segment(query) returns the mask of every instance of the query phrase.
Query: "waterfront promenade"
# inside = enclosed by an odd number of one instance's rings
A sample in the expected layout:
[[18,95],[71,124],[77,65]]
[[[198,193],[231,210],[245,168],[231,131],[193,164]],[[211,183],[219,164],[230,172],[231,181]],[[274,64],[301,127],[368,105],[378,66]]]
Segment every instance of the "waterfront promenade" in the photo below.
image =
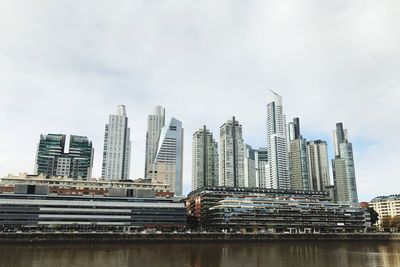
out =
[[89,243],[104,242],[187,242],[232,242],[255,241],[328,241],[330,240],[335,241],[375,241],[400,241],[400,234],[380,233],[360,233],[356,234],[352,233],[334,234],[250,234],[230,233],[226,234],[222,233],[154,233],[150,234],[132,233],[0,233],[0,243],[44,243],[63,242],[80,243],[85,242]]

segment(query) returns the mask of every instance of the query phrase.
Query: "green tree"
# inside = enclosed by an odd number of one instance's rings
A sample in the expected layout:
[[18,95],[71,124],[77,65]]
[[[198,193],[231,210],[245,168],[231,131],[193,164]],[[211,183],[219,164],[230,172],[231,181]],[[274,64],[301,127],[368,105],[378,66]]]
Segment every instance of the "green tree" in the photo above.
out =
[[370,213],[371,225],[372,226],[376,225],[377,221],[378,223],[379,218],[379,214],[375,211],[373,207],[368,207],[367,210]]
[[384,231],[385,229],[385,231],[390,229],[392,225],[391,224],[391,216],[387,215],[385,215],[380,219],[381,221],[381,229],[382,227]]

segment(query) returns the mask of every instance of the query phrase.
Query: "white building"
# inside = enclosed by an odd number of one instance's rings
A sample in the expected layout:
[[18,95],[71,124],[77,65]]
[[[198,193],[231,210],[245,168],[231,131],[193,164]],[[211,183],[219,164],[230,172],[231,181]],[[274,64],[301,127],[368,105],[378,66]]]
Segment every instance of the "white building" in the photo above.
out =
[[358,203],[358,199],[356,181],[355,173],[353,152],[352,145],[348,140],[347,134],[347,130],[344,130],[342,123],[337,123],[335,132],[334,130],[335,157],[332,161],[333,169],[333,174],[335,190],[335,197],[338,203],[357,205]]
[[244,166],[244,159],[245,151],[244,144],[242,136],[242,127],[237,120],[233,116],[232,120],[229,120],[220,127],[220,134],[219,157],[219,186],[240,187],[245,187]]
[[159,143],[153,164],[148,177],[154,181],[169,184],[172,191],[177,195],[182,195],[183,179],[183,145],[184,131],[182,127],[182,122],[174,118],[173,117],[170,121],[161,131]]
[[267,133],[268,151],[269,173],[269,178],[267,182],[267,188],[280,189],[290,189],[289,165],[285,118],[283,112],[282,97],[271,91],[273,93],[271,96],[270,101],[267,105]]
[[373,200],[369,202],[369,206],[370,206],[378,213],[380,218],[379,223],[380,227],[382,222],[382,218],[387,217],[391,217],[400,216],[400,195],[393,195],[391,196],[382,196],[374,198]]
[[152,165],[154,161],[157,151],[159,143],[160,136],[162,128],[165,126],[165,108],[157,105],[154,109],[153,114],[149,114],[147,122],[146,143],[145,168],[145,177],[149,177],[149,169]]
[[311,184],[311,190],[318,191],[327,191],[326,187],[330,185],[329,162],[328,157],[328,153],[327,142],[320,140],[311,141],[307,142],[307,151],[308,157],[309,169]]
[[130,134],[130,129],[128,126],[128,118],[126,115],[126,110],[124,105],[119,105],[117,108],[117,113],[109,115],[109,123],[105,125],[104,147],[102,169],[102,178],[113,180],[124,179],[124,180],[129,179],[131,147]]
[[218,147],[217,143],[213,137],[213,135],[205,126],[198,130],[193,134],[192,153],[192,191],[207,186],[219,186],[218,153]]

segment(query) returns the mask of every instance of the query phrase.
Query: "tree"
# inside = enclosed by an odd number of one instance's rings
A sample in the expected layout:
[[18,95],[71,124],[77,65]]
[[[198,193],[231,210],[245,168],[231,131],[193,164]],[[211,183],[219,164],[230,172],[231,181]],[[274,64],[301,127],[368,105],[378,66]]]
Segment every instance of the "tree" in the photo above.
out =
[[381,218],[381,228],[384,230],[389,230],[391,227],[391,216],[385,215]]
[[197,229],[199,225],[199,223],[198,218],[194,215],[192,214],[187,216],[187,224],[188,228],[189,228],[193,230]]
[[378,222],[379,218],[379,214],[375,211],[373,207],[368,207],[367,210],[370,214],[371,224],[371,226],[373,226]]

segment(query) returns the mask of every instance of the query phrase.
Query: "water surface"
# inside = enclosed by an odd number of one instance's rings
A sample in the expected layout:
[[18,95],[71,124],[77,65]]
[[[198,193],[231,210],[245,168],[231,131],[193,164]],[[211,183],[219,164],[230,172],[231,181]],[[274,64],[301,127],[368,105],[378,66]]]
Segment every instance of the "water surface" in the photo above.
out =
[[171,243],[153,244],[127,244],[59,245],[0,245],[0,267],[71,267],[75,266],[84,267],[111,267],[140,266],[164,267],[171,266],[198,267],[205,266],[242,267],[270,266],[277,267],[311,267],[316,266],[329,267],[333,266],[352,267],[400,266],[400,242],[341,242],[337,241],[331,242],[273,242],[235,243],[193,243],[175,244]]

